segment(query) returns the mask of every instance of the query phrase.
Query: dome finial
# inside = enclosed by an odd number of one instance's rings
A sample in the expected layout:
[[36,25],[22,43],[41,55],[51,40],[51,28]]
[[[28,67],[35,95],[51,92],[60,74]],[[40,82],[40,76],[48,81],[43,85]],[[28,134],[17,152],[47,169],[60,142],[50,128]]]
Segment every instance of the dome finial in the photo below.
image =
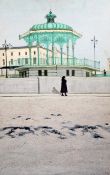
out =
[[56,17],[56,15],[52,13],[51,8],[49,14],[46,15],[47,21],[47,23],[54,23],[55,21],[54,20]]

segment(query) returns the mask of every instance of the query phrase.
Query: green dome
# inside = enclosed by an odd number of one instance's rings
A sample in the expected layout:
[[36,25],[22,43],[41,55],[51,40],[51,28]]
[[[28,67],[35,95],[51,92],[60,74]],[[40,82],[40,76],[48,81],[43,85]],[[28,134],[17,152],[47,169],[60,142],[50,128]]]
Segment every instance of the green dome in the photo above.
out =
[[69,26],[61,23],[54,23],[56,22],[52,23],[48,22],[50,23],[39,24],[31,26],[33,27],[29,30],[32,31],[45,30],[68,30],[73,31],[72,27]]
[[72,27],[69,26],[61,23],[56,23],[55,21],[56,15],[54,14],[50,11],[45,17],[47,19],[47,23],[34,25],[32,27],[30,30],[31,31],[46,30],[68,30],[73,31]]

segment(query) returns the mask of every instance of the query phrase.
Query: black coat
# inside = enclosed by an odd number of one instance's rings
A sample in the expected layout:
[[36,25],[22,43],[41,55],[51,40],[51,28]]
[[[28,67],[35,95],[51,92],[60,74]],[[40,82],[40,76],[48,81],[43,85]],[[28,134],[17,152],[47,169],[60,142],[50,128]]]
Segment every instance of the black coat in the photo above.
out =
[[61,83],[61,93],[66,93],[67,91],[67,80],[63,79]]

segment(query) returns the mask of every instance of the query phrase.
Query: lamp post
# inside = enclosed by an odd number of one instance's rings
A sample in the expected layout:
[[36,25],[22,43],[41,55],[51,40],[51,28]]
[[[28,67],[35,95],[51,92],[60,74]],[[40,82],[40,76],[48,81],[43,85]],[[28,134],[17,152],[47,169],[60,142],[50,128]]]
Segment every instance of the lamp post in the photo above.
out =
[[94,50],[94,68],[95,66],[95,52],[96,44],[98,41],[97,39],[96,41],[95,35],[94,37],[91,41],[93,42]]
[[6,78],[8,78],[7,65],[7,48],[8,50],[11,46],[10,42],[9,44],[6,43],[6,39],[4,44],[2,44],[2,45],[5,51],[5,55],[6,67]]

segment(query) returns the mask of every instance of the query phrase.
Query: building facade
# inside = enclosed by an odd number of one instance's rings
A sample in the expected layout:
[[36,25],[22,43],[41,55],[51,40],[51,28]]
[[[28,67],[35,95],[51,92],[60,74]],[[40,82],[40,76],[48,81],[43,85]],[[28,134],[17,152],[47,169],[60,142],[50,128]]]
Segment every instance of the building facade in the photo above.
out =
[[107,58],[107,71],[110,71],[110,58]]

